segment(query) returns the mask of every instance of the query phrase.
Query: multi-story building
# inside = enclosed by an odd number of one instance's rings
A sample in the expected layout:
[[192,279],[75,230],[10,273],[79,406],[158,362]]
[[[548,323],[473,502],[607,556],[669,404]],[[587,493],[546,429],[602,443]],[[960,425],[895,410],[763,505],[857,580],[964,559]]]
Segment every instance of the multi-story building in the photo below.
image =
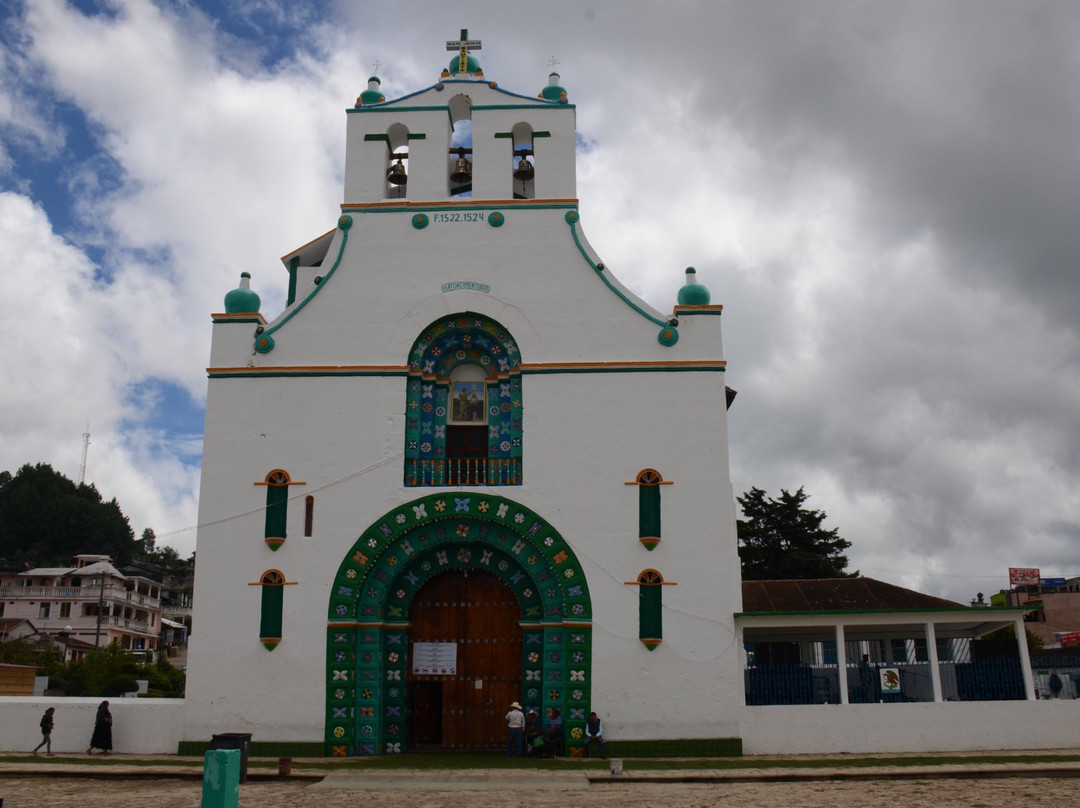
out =
[[191,611],[194,565],[193,558],[186,561],[184,565],[166,566],[151,562],[141,561],[134,561],[120,570],[127,577],[144,577],[160,584],[160,598],[162,622],[161,645],[168,646],[184,641],[191,628]]
[[1027,619],[1026,629],[1044,641],[1045,647],[1072,646],[1080,647],[1080,576],[1066,579],[1045,579],[1038,585],[1018,586],[994,596],[994,600],[1016,606],[1042,606],[1040,610],[1031,613]]
[[161,624],[161,584],[147,577],[124,575],[112,565],[112,559],[106,555],[79,554],[74,567],[28,569],[17,573],[0,573],[0,617],[30,619],[41,635],[63,636],[100,647],[113,643],[132,651],[156,651]]

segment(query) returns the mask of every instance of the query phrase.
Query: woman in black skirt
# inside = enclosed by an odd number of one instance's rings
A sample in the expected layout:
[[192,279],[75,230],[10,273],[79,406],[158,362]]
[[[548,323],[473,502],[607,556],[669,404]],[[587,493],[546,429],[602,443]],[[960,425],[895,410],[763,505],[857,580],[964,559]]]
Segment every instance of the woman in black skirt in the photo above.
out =
[[104,755],[109,755],[112,748],[112,720],[108,701],[103,701],[99,706],[95,720],[95,724],[90,744],[87,750],[87,754],[92,754],[94,749],[101,749]]

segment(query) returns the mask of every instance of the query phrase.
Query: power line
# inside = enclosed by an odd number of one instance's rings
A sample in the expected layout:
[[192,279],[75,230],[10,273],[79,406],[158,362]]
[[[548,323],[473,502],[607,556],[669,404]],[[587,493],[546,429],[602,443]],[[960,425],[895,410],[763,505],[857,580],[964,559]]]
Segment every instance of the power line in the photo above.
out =
[[[312,492],[324,491],[347,481],[371,472],[389,463],[399,460],[404,456],[404,452],[400,452],[321,486],[304,489],[302,493],[289,497],[289,500],[297,500],[308,495]],[[264,505],[207,522],[176,529],[154,535],[158,538],[162,538],[188,532],[194,530],[224,523],[260,512],[265,511],[265,505]]]

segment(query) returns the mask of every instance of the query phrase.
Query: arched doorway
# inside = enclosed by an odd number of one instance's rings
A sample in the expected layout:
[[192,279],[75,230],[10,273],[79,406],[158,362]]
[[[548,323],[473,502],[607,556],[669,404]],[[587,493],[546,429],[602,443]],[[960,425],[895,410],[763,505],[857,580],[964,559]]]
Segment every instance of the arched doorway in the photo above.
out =
[[[514,700],[543,714],[551,707],[562,709],[568,753],[579,753],[590,702],[591,680],[591,602],[583,568],[569,545],[555,529],[532,510],[512,500],[482,491],[456,491],[425,496],[392,509],[363,532],[346,555],[332,584],[328,607],[326,689],[326,752],[332,756],[399,754],[411,748],[413,731],[422,731],[430,744],[433,728],[419,725],[413,716],[421,697],[431,697],[435,688],[409,693],[414,664],[413,619],[425,611],[411,608],[430,582],[449,572],[472,576],[486,572],[510,593],[517,606],[508,606],[518,617],[518,679],[505,683],[510,697],[492,697],[507,702]],[[508,631],[491,629],[478,637],[482,643]],[[494,710],[500,720],[506,709],[505,703]],[[442,701],[442,709],[465,709]]]
[[505,716],[509,703],[521,698],[522,658],[523,639],[520,608],[513,590],[492,573],[480,570],[456,570],[440,574],[426,583],[414,597],[409,614],[409,653],[414,662],[424,656],[432,661],[439,659],[447,664],[441,670],[436,663],[418,670],[415,663],[408,679],[408,735],[414,748],[481,749],[501,748],[505,742]]

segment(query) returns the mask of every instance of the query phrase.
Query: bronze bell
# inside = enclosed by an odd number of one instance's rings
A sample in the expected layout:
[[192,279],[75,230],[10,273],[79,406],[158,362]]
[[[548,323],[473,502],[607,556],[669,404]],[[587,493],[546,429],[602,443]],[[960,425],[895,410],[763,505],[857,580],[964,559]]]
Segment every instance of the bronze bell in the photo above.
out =
[[518,181],[525,182],[533,179],[535,174],[534,168],[532,164],[524,155],[520,160],[517,167],[513,173],[513,178]]
[[449,177],[453,182],[461,184],[470,182],[472,177],[471,162],[467,159],[463,157],[458,157],[455,162],[454,168]]
[[407,184],[408,178],[405,168],[401,159],[397,159],[399,160],[391,166],[387,173],[387,180],[389,184],[399,186]]

